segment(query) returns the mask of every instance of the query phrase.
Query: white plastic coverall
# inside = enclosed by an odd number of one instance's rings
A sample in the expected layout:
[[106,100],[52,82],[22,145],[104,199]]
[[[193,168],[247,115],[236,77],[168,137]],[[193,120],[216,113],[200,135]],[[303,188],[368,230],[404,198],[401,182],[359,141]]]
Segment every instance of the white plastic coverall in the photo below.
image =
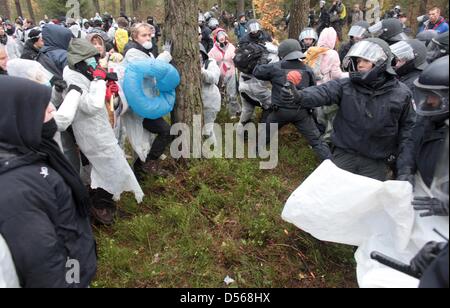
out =
[[124,152],[120,147],[111,126],[105,104],[106,82],[101,80],[97,81],[90,81],[82,74],[66,67],[63,74],[65,81],[70,85],[75,85],[79,87],[83,90],[79,107],[72,125],[74,134],[78,145],[83,153],[88,159],[92,167],[91,176],[91,185],[92,189],[102,188],[114,196],[114,200],[118,200],[123,192],[133,192],[138,203],[142,202],[144,194],[131,168],[126,159]]
[[205,130],[206,134],[210,137],[216,146],[217,140],[214,131],[214,123],[216,119],[217,115],[220,111],[221,107],[221,96],[220,91],[217,85],[218,85],[220,78],[220,70],[215,60],[210,58],[203,66],[201,71],[202,77],[202,90],[203,112],[204,116]]

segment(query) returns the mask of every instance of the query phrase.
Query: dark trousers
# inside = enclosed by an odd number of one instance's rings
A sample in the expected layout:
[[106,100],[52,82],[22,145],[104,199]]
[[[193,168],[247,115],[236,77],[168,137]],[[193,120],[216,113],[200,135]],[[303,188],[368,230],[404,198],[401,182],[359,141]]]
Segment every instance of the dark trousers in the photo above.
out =
[[340,148],[336,148],[333,153],[333,162],[340,168],[349,172],[359,175],[367,177],[384,182],[384,181],[388,180],[389,168],[386,161],[380,160],[376,160],[372,159],[356,154],[350,153]]
[[148,131],[152,133],[157,135],[157,136],[153,144],[147,160],[155,160],[159,159],[164,152],[168,145],[172,142],[173,138],[170,134],[171,126],[162,118],[160,118],[155,120],[145,119],[143,123],[143,127]]
[[267,143],[269,143],[271,137],[270,124],[276,123],[279,125],[279,129],[291,123],[295,125],[298,130],[307,140],[321,160],[331,159],[332,155],[328,145],[322,140],[321,135],[312,117],[306,109],[291,109],[279,108],[268,115],[266,123]]

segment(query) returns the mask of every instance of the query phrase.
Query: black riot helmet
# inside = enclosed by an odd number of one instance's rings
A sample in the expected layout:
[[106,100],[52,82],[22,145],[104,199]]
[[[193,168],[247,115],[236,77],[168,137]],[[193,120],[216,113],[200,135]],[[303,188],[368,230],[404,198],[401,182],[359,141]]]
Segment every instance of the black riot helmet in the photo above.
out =
[[437,31],[433,30],[426,30],[424,31],[423,31],[418,34],[417,33],[416,39],[418,39],[420,41],[424,42],[424,44],[428,47],[432,40],[437,37],[439,33]]
[[390,45],[394,44],[400,41],[410,39],[404,32],[402,23],[398,19],[394,18],[389,18],[379,22],[372,26],[368,29],[371,34],[375,37],[377,37],[385,41]]
[[442,34],[439,34],[436,38],[432,39],[432,40],[428,47],[427,61],[430,63],[444,56],[449,54],[449,32],[446,32]]
[[428,65],[426,59],[427,53],[427,49],[424,43],[416,39],[412,40],[402,41],[390,46],[390,48],[394,56],[393,66],[395,69],[398,75],[402,76],[407,74],[414,69],[420,70],[424,70]]
[[418,80],[415,81],[414,102],[416,111],[419,115],[424,116],[432,117],[444,115],[448,119],[449,109],[449,57],[448,55],[437,60],[428,66],[421,75]]

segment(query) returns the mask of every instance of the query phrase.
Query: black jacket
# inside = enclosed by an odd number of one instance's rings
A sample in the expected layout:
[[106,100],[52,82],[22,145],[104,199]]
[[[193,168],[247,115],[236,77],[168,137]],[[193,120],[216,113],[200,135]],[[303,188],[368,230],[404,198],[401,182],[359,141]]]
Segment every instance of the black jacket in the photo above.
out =
[[376,160],[386,160],[392,155],[397,156],[397,168],[402,168],[404,164],[405,147],[415,121],[415,113],[412,107],[412,93],[406,86],[393,77],[388,77],[381,87],[375,90],[364,87],[352,82],[349,78],[329,82],[321,86],[308,88],[301,92],[301,103],[303,107],[310,108],[336,104],[340,106],[339,110],[334,123],[334,131],[332,139],[334,145],[349,152],[358,154]]
[[[16,153],[4,145],[0,145],[0,186],[2,190],[0,197],[0,232],[5,239],[11,251],[22,287],[41,288],[88,287],[96,272],[96,264],[95,245],[90,225],[88,219],[79,217],[76,211],[70,189],[56,172],[43,162],[39,156],[33,153],[22,155]],[[69,284],[66,280],[66,272],[72,268],[66,268],[67,258],[77,260],[80,265],[80,284]]]
[[399,80],[403,83],[412,91],[414,91],[415,86],[414,83],[420,76],[422,73],[422,71],[417,69],[412,69],[410,72],[404,75],[399,77]]
[[442,153],[446,137],[448,132],[448,128],[443,120],[434,122],[432,118],[419,116],[414,126],[409,140],[408,141],[404,165],[404,170],[403,174],[414,174],[418,171],[421,175],[424,182],[427,186],[431,188],[438,162]]
[[261,31],[258,37],[254,37],[250,34],[252,33],[247,33],[239,42],[239,46],[245,45],[246,44],[255,43],[264,44],[268,42],[272,42],[273,40],[271,36],[267,33],[265,31]]
[[201,33],[202,37],[201,42],[202,44],[205,48],[208,53],[214,47],[214,43],[212,37],[211,38],[212,33],[211,29],[208,26],[204,25],[202,26],[201,27]]
[[23,52],[21,58],[22,59],[30,60],[39,62],[44,68],[54,75],[60,78],[61,79],[63,78],[61,74],[61,72],[51,59],[49,58],[38,49],[34,47],[34,44],[29,39],[25,44]]
[[260,80],[269,81],[272,83],[272,104],[280,107],[292,109],[298,109],[298,105],[286,103],[282,98],[281,93],[282,88],[287,84],[287,76],[290,71],[299,71],[302,76],[302,82],[297,87],[298,90],[302,90],[308,87],[317,85],[316,84],[314,73],[310,67],[301,62],[296,60],[297,61],[283,61],[272,64],[262,65],[257,65],[253,73],[253,76]]

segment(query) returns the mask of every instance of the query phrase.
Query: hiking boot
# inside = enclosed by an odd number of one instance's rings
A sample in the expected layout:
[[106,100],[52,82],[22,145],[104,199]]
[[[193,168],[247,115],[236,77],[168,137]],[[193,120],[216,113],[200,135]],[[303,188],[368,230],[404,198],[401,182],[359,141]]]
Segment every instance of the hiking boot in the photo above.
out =
[[170,172],[169,172],[163,168],[162,163],[161,161],[157,160],[150,160],[144,164],[143,167],[143,168],[147,174],[151,175],[155,175],[161,177],[166,177],[170,175]]

